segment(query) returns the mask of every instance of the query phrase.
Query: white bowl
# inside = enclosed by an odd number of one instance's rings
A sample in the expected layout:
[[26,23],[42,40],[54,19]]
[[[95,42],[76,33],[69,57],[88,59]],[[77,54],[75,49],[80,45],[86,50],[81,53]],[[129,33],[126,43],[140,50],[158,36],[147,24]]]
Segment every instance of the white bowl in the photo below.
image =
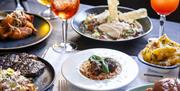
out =
[[179,65],[167,66],[162,66],[150,63],[145,61],[142,56],[141,53],[141,51],[138,55],[139,61],[144,64],[148,66],[148,68],[159,73],[167,73],[177,68],[178,68]]
[[[114,50],[110,49],[100,48],[96,48],[94,49],[90,49],[82,51],[79,52],[73,55],[72,55],[68,58],[66,60],[63,64],[62,67],[62,73],[65,79],[71,83],[72,84],[80,88],[95,91],[97,91],[102,90],[100,91],[112,90],[120,88],[130,83],[135,79],[138,74],[139,70],[138,66],[135,60],[134,60],[129,56],[126,54],[119,51]],[[110,79],[102,80],[93,80],[86,77],[79,72],[79,68],[83,62],[87,60],[91,55],[97,55],[101,56],[114,58],[120,64],[122,69],[120,73],[115,77]]]

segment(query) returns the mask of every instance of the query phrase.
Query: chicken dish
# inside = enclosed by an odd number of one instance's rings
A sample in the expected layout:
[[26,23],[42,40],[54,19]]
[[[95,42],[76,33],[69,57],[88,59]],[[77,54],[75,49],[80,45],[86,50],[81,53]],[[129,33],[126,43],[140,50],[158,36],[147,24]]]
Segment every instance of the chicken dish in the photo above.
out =
[[25,12],[21,11],[17,11],[19,10],[15,11],[9,14],[7,14],[7,16],[1,20],[0,21],[0,39],[2,40],[6,39],[10,39],[17,40],[25,38],[31,35],[36,33],[37,31],[33,25],[32,22],[33,24],[33,20],[34,16],[26,14]]
[[138,19],[144,18],[147,17],[147,10],[143,8],[141,9],[135,10],[128,12],[124,12],[124,13],[118,10],[118,5],[119,1],[117,0],[108,0],[108,10],[106,10],[103,12],[99,14],[91,14],[87,15],[87,16],[80,26],[80,28],[81,32],[90,37],[102,40],[117,40],[132,39],[143,34],[144,32],[142,26],[137,20]]
[[86,61],[82,64],[80,68],[80,72],[86,77],[93,80],[100,80],[109,79],[114,77],[118,75],[121,71],[121,67],[119,63],[118,62],[117,63],[115,59],[107,57],[102,57],[95,55],[92,56]]

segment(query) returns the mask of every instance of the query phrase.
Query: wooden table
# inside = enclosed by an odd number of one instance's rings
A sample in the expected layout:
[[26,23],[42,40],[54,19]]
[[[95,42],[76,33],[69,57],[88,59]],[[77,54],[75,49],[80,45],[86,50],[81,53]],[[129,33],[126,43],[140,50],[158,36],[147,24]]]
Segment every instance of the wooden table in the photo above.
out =
[[[68,40],[73,42],[77,44],[78,46],[78,50],[83,50],[91,48],[108,48],[118,50],[126,53],[130,55],[136,56],[137,55],[139,51],[143,49],[147,43],[147,39],[158,35],[159,21],[156,19],[151,19],[153,24],[153,29],[151,33],[144,37],[136,40],[125,42],[114,43],[104,42],[97,41],[89,39],[82,37],[75,32],[70,26],[70,23],[69,25],[68,36]],[[42,42],[42,43],[35,45],[31,47],[26,48],[17,50],[10,50],[8,51],[21,52],[27,52],[35,54],[39,56],[41,56],[45,50],[52,46],[54,42],[62,41],[61,26],[61,24],[60,19],[53,19],[55,20],[50,20],[50,24],[51,23],[53,28],[52,33],[49,37],[49,38]],[[166,34],[173,40],[180,43],[180,23],[170,22],[166,22],[165,31]],[[38,14],[46,8],[44,7],[39,4],[34,0],[28,0],[29,12]],[[1,0],[0,3],[0,10],[13,10],[15,9],[15,5],[14,1],[10,0]],[[80,7],[79,11],[82,11],[92,7],[94,6],[85,5],[81,4]],[[8,52],[6,51],[2,51],[1,49],[0,53],[3,52]]]

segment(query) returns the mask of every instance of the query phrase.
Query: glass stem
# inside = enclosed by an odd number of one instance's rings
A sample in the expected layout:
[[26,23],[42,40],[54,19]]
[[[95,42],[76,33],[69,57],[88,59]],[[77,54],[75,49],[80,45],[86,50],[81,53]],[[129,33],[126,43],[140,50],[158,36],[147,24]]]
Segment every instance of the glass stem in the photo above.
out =
[[65,18],[62,22],[62,30],[63,40],[64,46],[66,49],[67,37],[67,33],[68,23],[66,19]]
[[166,20],[166,16],[164,15],[160,15],[160,22],[159,33],[159,37],[161,37],[164,33],[164,25]]
[[48,10],[47,8],[47,10],[50,16],[51,12],[51,6],[49,5],[47,5]]

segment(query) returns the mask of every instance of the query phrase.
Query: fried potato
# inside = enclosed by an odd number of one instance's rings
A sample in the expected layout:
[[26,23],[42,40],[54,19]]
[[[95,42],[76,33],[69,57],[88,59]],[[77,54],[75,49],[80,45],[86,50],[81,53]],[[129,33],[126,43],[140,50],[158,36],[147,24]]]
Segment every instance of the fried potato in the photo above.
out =
[[143,49],[141,53],[144,60],[150,63],[151,63],[164,66],[170,66],[175,65],[180,63],[180,44],[177,43],[171,40],[165,35],[162,36],[157,40],[147,44],[145,48]]
[[161,47],[163,48],[158,48],[154,50],[152,50],[153,59],[152,57],[152,59],[160,61],[164,61],[167,57],[169,57],[173,56],[176,51],[176,48],[172,47]]

